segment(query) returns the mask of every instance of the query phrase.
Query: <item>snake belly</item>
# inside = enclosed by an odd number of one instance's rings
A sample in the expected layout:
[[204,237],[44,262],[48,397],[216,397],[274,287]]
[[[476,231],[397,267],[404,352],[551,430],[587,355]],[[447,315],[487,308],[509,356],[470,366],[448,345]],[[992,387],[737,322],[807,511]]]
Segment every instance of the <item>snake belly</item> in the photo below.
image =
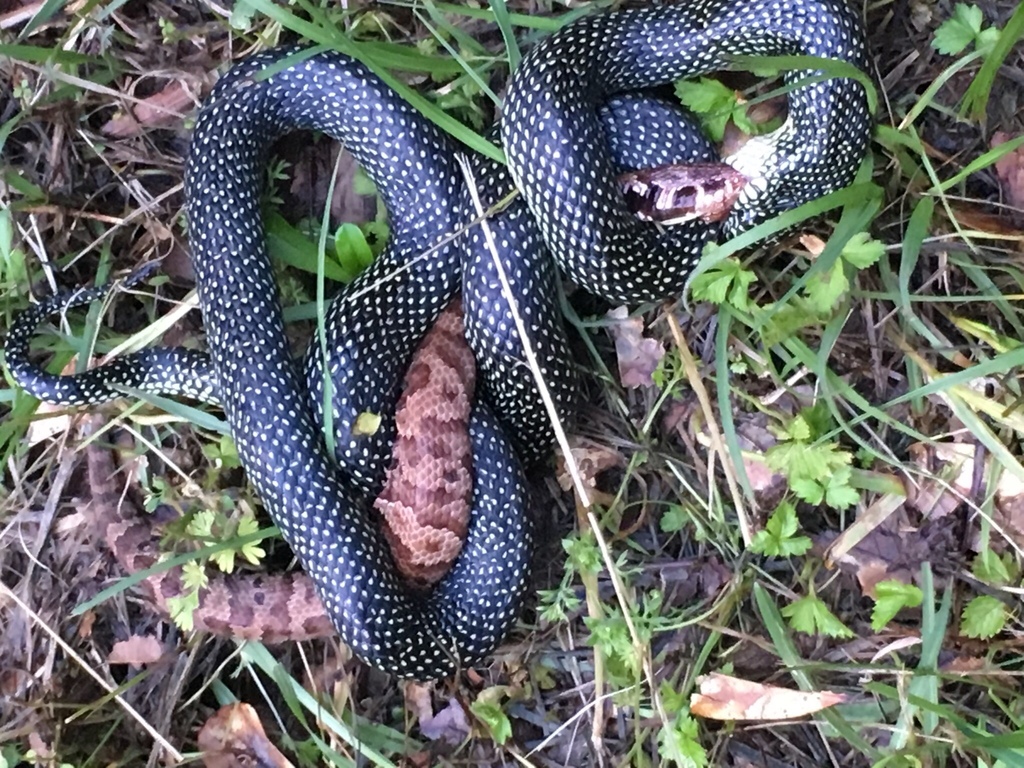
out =
[[[867,66],[862,26],[839,0],[802,0],[792,3],[717,1],[604,14],[582,19],[536,45],[510,80],[500,136],[520,199],[490,221],[498,256],[513,290],[505,296],[451,141],[360,63],[340,54],[286,48],[250,58],[223,76],[197,120],[186,171],[190,238],[209,351],[207,356],[156,350],[132,359],[129,371],[98,368],[73,384],[44,375],[27,361],[28,338],[43,315],[71,303],[58,296],[20,317],[7,338],[8,364],[31,394],[56,402],[97,402],[118,396],[119,377],[131,376],[157,390],[199,397],[222,404],[244,467],[270,515],[303,564],[342,638],[361,658],[390,673],[423,679],[441,677],[492,652],[514,620],[525,588],[530,552],[529,494],[522,469],[550,451],[550,428],[524,357],[509,303],[517,305],[561,415],[570,417],[578,389],[555,299],[555,263],[585,289],[615,301],[660,299],[679,292],[706,242],[735,233],[850,182],[866,150],[870,123],[863,87],[851,79],[833,79],[800,87],[789,94],[789,116],[784,126],[730,161],[753,179],[724,225],[689,223],[668,230],[636,219],[625,207],[614,179],[621,168],[705,159],[707,143],[658,155],[660,107],[656,101],[629,102],[628,92],[723,68],[730,54],[810,54]],[[389,420],[404,368],[425,330],[460,289],[482,385],[471,419],[474,471],[473,514],[467,541],[451,573],[425,598],[401,584],[366,500],[383,473],[394,423]],[[374,181],[390,212],[392,237],[380,259],[332,303],[322,343],[312,342],[303,370],[291,357],[263,232],[259,200],[266,155],[274,139],[298,127],[326,133],[346,145]],[[503,170],[474,155],[469,164],[485,207],[504,197],[513,184]],[[382,427],[372,435],[360,434],[355,422],[364,411],[384,416]],[[324,421],[332,423],[333,454],[324,445]]]

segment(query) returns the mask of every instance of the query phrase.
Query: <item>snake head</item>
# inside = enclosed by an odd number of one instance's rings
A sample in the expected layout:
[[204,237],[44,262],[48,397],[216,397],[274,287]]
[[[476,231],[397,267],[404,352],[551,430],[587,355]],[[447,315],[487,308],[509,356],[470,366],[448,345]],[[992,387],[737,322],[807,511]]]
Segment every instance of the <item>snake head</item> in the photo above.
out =
[[618,180],[626,205],[641,220],[659,222],[666,225],[674,225],[696,220],[712,223],[722,221],[729,215],[741,189],[746,185],[747,177],[725,163],[686,163],[621,173]]

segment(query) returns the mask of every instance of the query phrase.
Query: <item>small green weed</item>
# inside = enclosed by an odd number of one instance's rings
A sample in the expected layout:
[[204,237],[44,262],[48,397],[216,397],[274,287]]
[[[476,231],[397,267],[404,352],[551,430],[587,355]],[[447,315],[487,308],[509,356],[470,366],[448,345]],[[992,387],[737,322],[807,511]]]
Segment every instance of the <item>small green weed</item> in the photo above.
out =
[[871,624],[873,631],[880,632],[903,608],[915,608],[921,605],[923,594],[919,587],[894,580],[888,580],[878,583],[875,587],[875,606],[872,612]]
[[658,746],[659,754],[664,760],[669,761],[681,768],[702,768],[708,764],[708,755],[700,741],[698,721],[688,714],[689,703],[684,695],[677,691],[668,683],[663,683],[660,690],[662,704],[667,713],[673,713],[670,721],[662,724],[658,736]]
[[753,552],[773,557],[787,557],[803,555],[811,546],[812,542],[809,537],[796,535],[799,529],[799,522],[794,505],[787,501],[782,501],[766,522],[764,528],[756,534],[750,548]]
[[778,426],[775,431],[780,443],[768,449],[765,456],[768,466],[786,477],[790,489],[797,498],[812,505],[825,504],[836,509],[846,509],[858,501],[859,493],[851,486],[853,454],[834,442],[825,442],[820,439],[833,428],[827,406],[819,404],[804,409],[788,423]]
[[810,635],[821,635],[833,638],[851,638],[856,635],[840,620],[816,594],[811,593],[790,603],[781,609],[781,614],[789,620],[789,625],[795,630]]
[[506,744],[512,735],[512,724],[504,709],[504,704],[507,697],[508,690],[506,686],[492,686],[481,692],[470,705],[470,709],[474,716],[484,725],[494,742],[498,744]]
[[731,121],[746,135],[758,135],[777,128],[780,121],[771,121],[765,124],[755,123],[748,115],[748,106],[733,89],[729,88],[716,79],[702,77],[694,81],[683,81],[676,84],[675,90],[680,102],[700,118],[702,127],[712,141],[719,142],[723,140],[727,124]]
[[1000,29],[994,26],[984,27],[982,10],[976,6],[958,2],[954,7],[952,16],[937,27],[931,44],[938,52],[950,56],[960,54],[972,45],[980,52],[991,52],[999,36]]

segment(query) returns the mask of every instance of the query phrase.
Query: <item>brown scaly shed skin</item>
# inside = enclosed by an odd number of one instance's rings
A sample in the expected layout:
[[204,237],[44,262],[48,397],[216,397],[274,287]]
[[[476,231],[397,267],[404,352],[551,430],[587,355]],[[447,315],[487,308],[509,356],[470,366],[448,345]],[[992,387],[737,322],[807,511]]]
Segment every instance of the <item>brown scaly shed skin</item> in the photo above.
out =
[[[472,462],[468,423],[475,383],[475,362],[463,335],[461,305],[457,302],[444,313],[422,343],[406,375],[405,389],[396,411],[397,439],[386,485],[374,506],[382,513],[385,533],[400,571],[415,586],[425,587],[437,582],[447,572],[459,554],[468,526],[472,493]],[[219,574],[210,578],[193,615],[194,628],[216,634],[275,643],[335,635],[334,629],[308,577],[302,572],[282,574]],[[114,557],[127,572],[134,573],[151,568],[160,559],[159,536],[125,492],[110,450],[94,442],[86,450],[93,517]],[[148,576],[143,583],[158,610],[168,614],[168,599],[184,595],[178,568]]]
[[[299,572],[271,575],[221,574],[210,579],[207,587],[201,591],[199,605],[192,615],[196,630],[271,643],[300,640],[335,635],[335,631],[308,577]],[[108,546],[121,566],[130,574],[150,568],[158,561],[160,537],[152,524],[141,516],[134,502],[122,492],[124,482],[119,476],[110,450],[95,442],[86,449],[88,477],[91,490],[91,512]],[[174,568],[148,576],[142,583],[158,609],[169,614],[167,599],[184,595],[179,569]]]
[[440,318],[424,339],[406,375],[405,389],[396,409],[397,436],[385,487],[373,506],[384,515],[386,536],[400,572],[413,584],[428,587],[441,579],[457,558],[468,529],[472,496],[472,455],[468,425],[475,384],[475,360],[464,338],[461,304],[456,301]]

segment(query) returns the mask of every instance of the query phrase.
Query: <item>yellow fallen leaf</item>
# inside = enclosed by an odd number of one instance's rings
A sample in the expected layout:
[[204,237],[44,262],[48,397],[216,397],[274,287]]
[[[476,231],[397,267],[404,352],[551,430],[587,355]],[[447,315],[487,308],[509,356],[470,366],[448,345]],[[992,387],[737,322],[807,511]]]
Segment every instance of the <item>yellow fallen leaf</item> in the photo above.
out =
[[690,709],[693,714],[705,718],[721,720],[776,720],[791,719],[808,715],[847,700],[846,695],[827,691],[806,692],[765,685],[717,673],[698,678],[699,692],[691,696]]
[[352,430],[353,435],[358,436],[369,436],[374,434],[379,430],[382,419],[381,415],[365,411],[358,414]]
[[198,745],[202,753],[201,758],[206,768],[240,768],[256,765],[266,768],[294,768],[292,764],[271,742],[266,735],[257,713],[251,706],[243,703],[234,703],[224,706],[206,721],[198,736]]

